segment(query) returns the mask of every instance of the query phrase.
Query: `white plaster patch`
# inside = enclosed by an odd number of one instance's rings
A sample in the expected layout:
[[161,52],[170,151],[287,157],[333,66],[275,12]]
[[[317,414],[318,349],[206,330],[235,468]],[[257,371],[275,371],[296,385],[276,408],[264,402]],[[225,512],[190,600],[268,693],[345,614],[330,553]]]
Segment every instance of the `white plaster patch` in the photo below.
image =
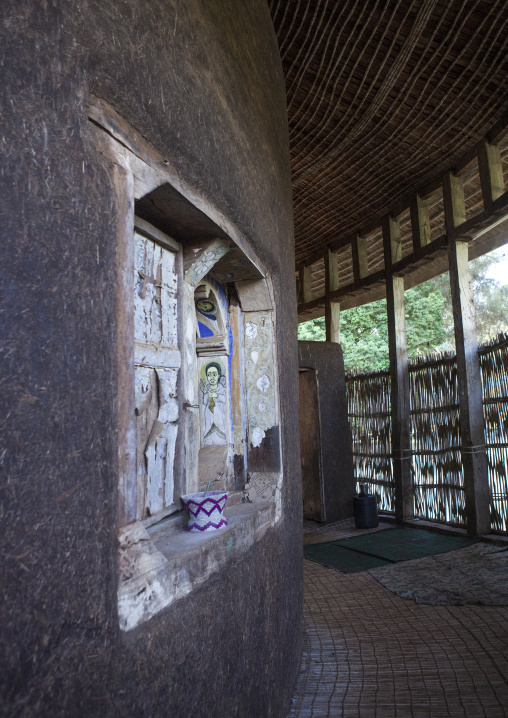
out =
[[266,405],[264,401],[260,401],[258,404],[258,408],[261,413],[264,413],[266,409]]
[[251,359],[255,365],[257,363],[259,356],[259,352],[257,351],[252,351],[250,354]]
[[192,341],[194,337],[195,332],[193,319],[192,316],[188,316],[186,324],[186,337],[188,341]]
[[255,427],[252,432],[251,437],[252,441],[252,445],[255,447],[259,447],[265,437],[265,432],[259,427]]
[[258,331],[258,329],[257,325],[253,322],[247,322],[245,326],[245,332],[246,336],[250,339],[255,339],[257,335]]
[[256,382],[256,384],[257,388],[263,393],[267,392],[270,386],[270,380],[264,373],[261,377],[260,376]]

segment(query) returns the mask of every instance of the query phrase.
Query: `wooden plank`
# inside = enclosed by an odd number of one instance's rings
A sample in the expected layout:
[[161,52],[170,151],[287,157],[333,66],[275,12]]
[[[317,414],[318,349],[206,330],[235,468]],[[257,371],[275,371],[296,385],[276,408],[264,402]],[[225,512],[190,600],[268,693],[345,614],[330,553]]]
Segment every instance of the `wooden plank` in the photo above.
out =
[[[395,514],[399,521],[407,520],[413,517],[413,505],[411,471],[411,462],[409,380],[406,335],[404,293],[404,279],[388,272],[386,282],[387,315],[391,388],[391,415],[392,419],[391,438],[393,465],[393,477],[395,485]],[[387,216],[383,222],[383,238],[386,266],[390,267],[393,248],[395,226],[391,217]]]
[[134,231],[132,211],[133,199],[133,177],[125,168],[115,163],[112,168],[112,175],[117,201],[117,218],[115,304],[117,363],[118,460],[119,486],[118,511],[118,526],[122,527],[135,521],[137,517],[136,435],[135,400],[133,389],[135,381],[134,374],[134,298],[132,288],[134,272]]
[[325,521],[325,507],[323,497],[323,488],[319,406],[316,371],[310,370],[299,373],[300,421],[300,440],[303,512],[304,518],[317,521]]
[[449,238],[454,234],[454,230],[466,222],[466,214],[463,183],[462,178],[455,175],[450,171],[445,174],[443,178],[443,198],[444,204],[446,233]]
[[419,194],[416,194],[411,201],[410,208],[412,229],[413,241],[413,250],[416,255],[421,248],[431,243],[431,237],[429,213],[426,203]]
[[452,241],[449,245],[449,269],[455,332],[461,439],[463,448],[462,455],[466,504],[466,520],[468,533],[479,535],[490,533],[489,489],[486,449],[481,377],[476,332],[475,314],[471,281],[468,265],[468,243],[464,241]]
[[484,206],[487,210],[497,198],[498,199],[505,191],[502,162],[499,147],[496,145],[490,144],[484,140],[478,144],[478,157],[480,178],[484,203]]
[[312,290],[311,286],[312,276],[311,267],[301,264],[299,267],[299,282],[298,303],[306,304],[312,300]]
[[245,422],[246,410],[244,396],[243,373],[243,366],[241,362],[243,326],[242,311],[237,297],[233,295],[230,300],[230,322],[233,341],[233,351],[231,361],[231,371],[230,376],[232,401],[234,469],[235,477],[235,488],[243,490],[246,480],[246,464],[245,460],[246,452],[246,429]]
[[389,215],[383,221],[389,225],[389,229],[388,229],[390,241],[390,248],[391,264],[394,264],[402,259],[402,245],[400,237],[400,225],[398,221]]
[[357,258],[357,263],[358,279],[364,279],[369,273],[368,264],[367,239],[358,235],[357,236],[355,245],[356,247],[356,252],[353,252],[353,266],[354,264],[355,253]]
[[339,290],[338,259],[336,254],[327,249],[324,254],[325,272],[325,315],[326,341],[340,343],[340,303],[330,299],[330,292]]
[[181,249],[181,245],[173,239],[153,226],[148,222],[139,217],[135,216],[134,221],[134,227],[139,233],[151,239],[170,251],[176,253]]

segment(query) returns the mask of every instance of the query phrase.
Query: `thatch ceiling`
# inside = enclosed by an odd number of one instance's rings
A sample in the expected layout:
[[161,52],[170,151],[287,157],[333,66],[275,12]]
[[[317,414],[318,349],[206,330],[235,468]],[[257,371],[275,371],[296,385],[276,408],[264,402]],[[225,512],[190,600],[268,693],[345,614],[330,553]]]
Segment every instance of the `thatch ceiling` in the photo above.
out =
[[269,0],[282,58],[286,80],[293,179],[297,262],[307,261],[325,247],[361,228],[371,219],[388,211],[398,202],[445,171],[508,113],[508,2],[500,0]]

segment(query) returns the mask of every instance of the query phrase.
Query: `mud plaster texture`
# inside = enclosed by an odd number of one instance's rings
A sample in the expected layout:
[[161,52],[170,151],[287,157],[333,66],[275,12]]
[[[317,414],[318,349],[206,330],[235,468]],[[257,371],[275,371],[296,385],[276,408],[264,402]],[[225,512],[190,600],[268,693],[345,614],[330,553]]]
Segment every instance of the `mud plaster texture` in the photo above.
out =
[[[2,55],[0,65],[2,101],[0,196],[2,239],[2,414],[1,419],[2,594],[1,715],[18,716],[284,716],[297,674],[301,648],[301,493],[298,460],[296,321],[292,215],[284,83],[267,4],[262,0],[216,0],[169,0],[110,2],[47,0],[4,0],[2,7]],[[271,274],[275,292],[284,476],[282,520],[259,544],[200,589],[128,634],[120,634],[116,609],[116,527],[117,493],[115,266],[116,212],[111,168],[91,145],[86,110],[90,91],[105,99],[165,157],[188,183],[237,225]]]

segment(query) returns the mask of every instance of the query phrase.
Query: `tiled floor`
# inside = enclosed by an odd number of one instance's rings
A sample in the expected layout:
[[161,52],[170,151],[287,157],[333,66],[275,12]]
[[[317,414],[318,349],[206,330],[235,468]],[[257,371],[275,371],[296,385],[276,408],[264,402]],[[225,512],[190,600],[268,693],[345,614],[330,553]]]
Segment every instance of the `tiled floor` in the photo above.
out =
[[[306,642],[301,671],[290,714],[291,718],[347,717],[352,718],[443,718],[447,717],[498,718],[508,716],[508,608],[472,606],[425,606],[403,599],[390,592],[366,572],[347,575],[305,560],[305,616]],[[330,540],[352,534],[351,525],[334,526],[329,534],[306,525],[306,540]]]

